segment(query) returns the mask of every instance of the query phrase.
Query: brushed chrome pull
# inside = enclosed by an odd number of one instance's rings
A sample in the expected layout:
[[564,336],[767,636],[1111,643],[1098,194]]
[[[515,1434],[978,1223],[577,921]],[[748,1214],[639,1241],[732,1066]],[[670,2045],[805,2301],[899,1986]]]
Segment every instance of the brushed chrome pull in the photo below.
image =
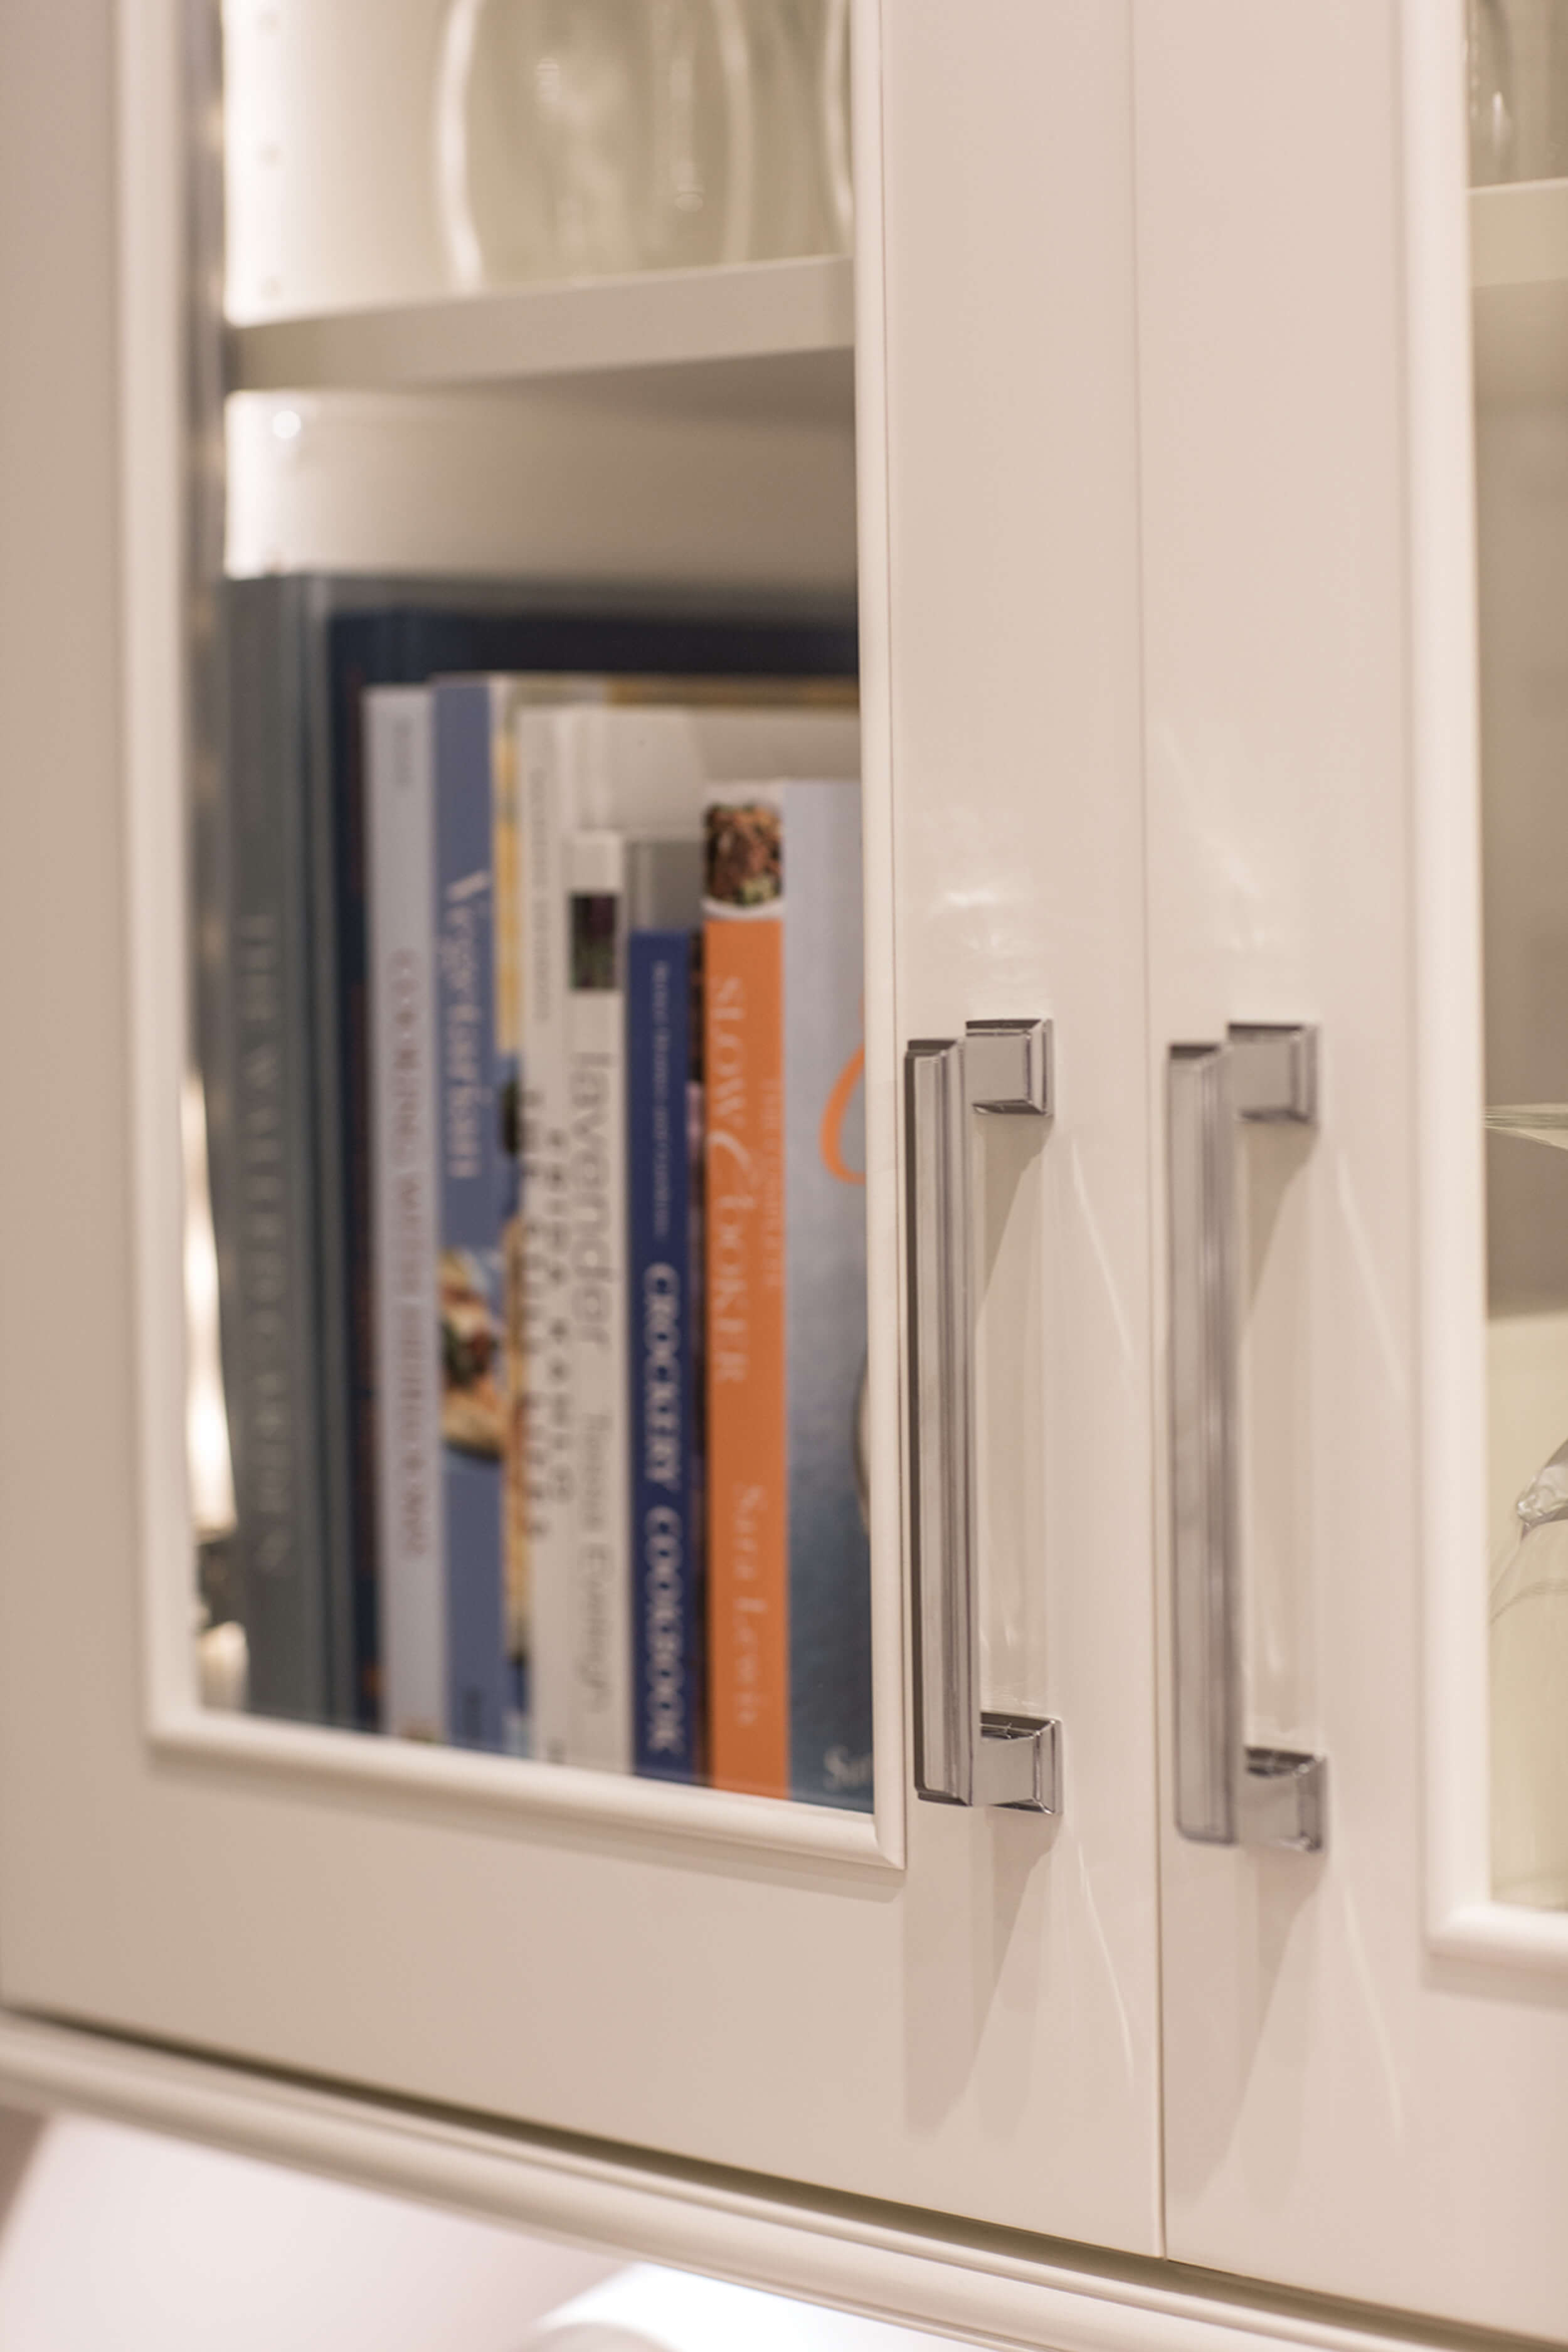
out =
[[1241,1585],[1238,1418],[1239,1238],[1236,1205],[1236,1127],[1237,1120],[1316,1123],[1317,1032],[1310,1026],[1231,1026],[1224,1045],[1172,1046],[1168,1076],[1171,1295],[1172,1551],[1176,1826],[1187,1838],[1209,1843],[1276,1845],[1315,1853],[1325,1842],[1327,1759],[1320,1756],[1246,1745],[1240,1630]]
[[971,1113],[1046,1117],[1051,1110],[1051,1024],[1037,1020],[969,1024],[963,1040],[917,1040],[905,1050],[915,1789],[922,1799],[966,1806],[998,1805],[1054,1814],[1059,1804],[1058,1725],[1053,1720],[982,1712],[979,1695],[973,1275],[969,1169]]

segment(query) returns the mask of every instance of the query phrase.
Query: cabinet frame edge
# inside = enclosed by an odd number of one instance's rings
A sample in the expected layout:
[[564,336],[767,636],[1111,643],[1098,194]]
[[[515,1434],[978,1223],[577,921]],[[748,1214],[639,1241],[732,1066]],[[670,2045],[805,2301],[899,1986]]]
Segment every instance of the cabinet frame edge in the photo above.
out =
[[1390,2352],[1390,2344],[1453,2348],[1454,2335],[1383,2315],[1247,2300],[1245,2282],[1203,2282],[1150,2261],[1094,2267],[1095,2249],[1068,2249],[951,2225],[922,2231],[919,2217],[773,2184],[663,2163],[640,2167],[634,2152],[570,2147],[440,2114],[403,2111],[330,2089],[97,2035],[89,2031],[0,2011],[0,2098],[33,2112],[60,2107],[524,2230],[986,2345],[1072,2352],[1241,2352],[1300,2347],[1313,2352]]
[[1425,1654],[1423,1745],[1427,1947],[1436,1957],[1568,1975],[1568,1917],[1492,1901],[1484,1465],[1478,1433],[1486,1430],[1484,1172],[1479,1111],[1482,1091],[1478,618],[1469,215],[1460,66],[1460,9],[1400,0],[1405,299],[1410,775],[1417,1114],[1414,1147],[1420,1328],[1418,1490]]

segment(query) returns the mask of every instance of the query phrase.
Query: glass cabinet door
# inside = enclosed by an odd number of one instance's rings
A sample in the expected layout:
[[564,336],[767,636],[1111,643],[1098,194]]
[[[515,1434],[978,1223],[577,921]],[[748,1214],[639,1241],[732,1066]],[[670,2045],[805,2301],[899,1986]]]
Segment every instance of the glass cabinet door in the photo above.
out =
[[[51,877],[16,900],[7,955],[68,940],[78,989],[3,1045],[20,1103],[62,1109],[70,1187],[18,1166],[9,1263],[40,1347],[5,1433],[0,1990],[16,2007],[462,2112],[1152,2253],[1159,2247],[1148,1292],[1128,21],[1115,7],[888,9],[830,0],[164,1],[128,13],[116,67],[125,187],[75,229],[94,302],[123,256],[120,373],[20,263],[6,282],[61,382],[92,374],[118,495],[72,517],[74,569],[100,584],[123,551],[121,621],[73,665],[67,590],[39,586],[9,772],[43,772],[51,708],[89,691],[125,762],[72,752],[57,790],[7,796],[5,871]],[[80,1422],[47,1412],[67,1333],[110,1328],[92,1379],[107,1502],[60,1546],[41,1541],[79,1472]],[[87,110],[63,63],[14,26],[15,73]],[[71,1294],[45,1312],[43,1258]]]
[[1568,1962],[1558,1850],[1568,1770],[1556,1648],[1564,1310],[1561,924],[1554,889],[1563,724],[1563,320],[1562,11],[1512,1],[1188,8],[1148,0],[1137,10],[1153,1038],[1167,1186],[1168,1679],[1163,1968],[1167,2246],[1175,2256],[1374,2303],[1553,2336],[1568,2323],[1568,2267],[1555,2221],[1568,2181]]
[[1563,1437],[1554,1433],[1568,1400],[1568,1278],[1560,1192],[1568,1082],[1558,1010],[1563,930],[1546,877],[1555,861],[1563,726],[1558,692],[1568,648],[1562,634],[1568,386],[1561,367],[1568,274],[1568,17],[1559,6],[1473,6],[1467,20],[1472,276],[1475,287],[1475,422],[1485,1028],[1489,1448],[1488,1517],[1492,1890],[1500,1901],[1552,1912],[1568,1909],[1568,1560],[1563,1547]]

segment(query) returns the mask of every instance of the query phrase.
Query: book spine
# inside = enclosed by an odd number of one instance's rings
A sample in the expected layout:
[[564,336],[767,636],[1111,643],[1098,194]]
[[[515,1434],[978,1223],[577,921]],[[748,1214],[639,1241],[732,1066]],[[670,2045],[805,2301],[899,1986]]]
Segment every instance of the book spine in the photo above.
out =
[[438,1135],[440,1183],[438,1285],[443,1377],[441,1415],[447,1615],[447,1731],[453,1744],[500,1750],[505,1745],[509,1700],[504,1615],[502,1463],[506,1424],[503,1253],[506,1189],[500,1137],[495,1001],[493,828],[489,694],[481,689],[443,684],[435,688]]
[[860,795],[854,784],[802,782],[781,787],[784,845],[784,1006],[786,1175],[790,1755],[792,1793],[802,1800],[868,1809],[872,1796],[870,1571],[861,1431],[867,1339]]
[[342,1368],[342,1428],[336,1464],[335,1549],[349,1569],[345,1641],[351,1671],[342,1697],[347,1716],[362,1728],[375,1729],[382,1723],[379,1508],[376,1297],[372,1256],[373,1203],[367,749],[363,671],[340,673],[329,652],[318,690],[321,792],[317,827],[324,912],[318,961],[322,991],[318,1092],[328,1276]]
[[522,1216],[521,982],[522,924],[519,774],[514,713],[515,682],[496,677],[459,690],[486,698],[489,739],[494,938],[494,1006],[505,1396],[502,1454],[502,1569],[507,1659],[506,1748],[517,1755],[531,1751],[531,1591],[526,1420],[526,1270]]
[[584,834],[568,844],[571,980],[567,1003],[568,1037],[570,1344],[574,1416],[575,1516],[572,1584],[572,1722],[567,1761],[625,1772],[632,1763],[632,1719],[628,1468],[625,1004],[623,983],[624,844],[615,834]]
[[776,914],[727,913],[710,907],[703,938],[706,1080],[708,1591],[710,1779],[717,1786],[770,1795],[789,1794],[788,1604],[785,1374],[783,927]]
[[700,1770],[700,1462],[697,1425],[698,1298],[694,1287],[691,1144],[692,1002],[695,935],[685,930],[632,932],[627,946],[626,995],[629,1363],[635,1762],[639,1773],[689,1782]]
[[565,1761],[572,1738],[572,1601],[575,1506],[570,1307],[567,1136],[569,1128],[565,1011],[567,888],[563,859],[565,784],[560,771],[557,730],[548,712],[521,713],[516,730],[521,808],[522,1194],[524,1412],[530,1582],[531,1752],[547,1761]]
[[367,1677],[361,1673],[361,1633],[368,1604],[374,1645],[374,1525],[359,1479],[357,1433],[356,1301],[352,1269],[353,1229],[345,1208],[351,1150],[342,1026],[341,953],[349,916],[338,835],[344,779],[337,761],[328,640],[332,591],[321,578],[298,582],[301,707],[300,758],[310,904],[311,1034],[315,1186],[312,1215],[316,1280],[319,1447],[322,1477],[328,1682],[324,1705],[329,1720],[374,1729],[378,1722],[374,1646]]
[[430,697],[419,688],[373,689],[365,698],[370,973],[371,1109],[374,1151],[372,1256],[375,1291],[375,1370],[384,1438],[378,1451],[384,1725],[395,1736],[440,1740],[446,1727],[446,1571],[442,1543],[441,1374],[436,1275],[437,1223],[437,1081],[435,1056],[434,822]]
[[250,1706],[257,1712],[319,1722],[328,1715],[331,1688],[321,1422],[312,1098],[310,908],[301,604],[297,582],[231,583],[226,593],[229,815],[227,849],[229,1101],[214,1125],[214,1186],[231,1229],[220,1255],[221,1300]]

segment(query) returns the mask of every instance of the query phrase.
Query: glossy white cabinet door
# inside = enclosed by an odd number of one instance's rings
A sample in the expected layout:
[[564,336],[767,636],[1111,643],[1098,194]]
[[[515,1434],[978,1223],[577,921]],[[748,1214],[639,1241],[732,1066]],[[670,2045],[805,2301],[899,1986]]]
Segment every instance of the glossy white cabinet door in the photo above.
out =
[[[1319,1024],[1322,1088],[1317,1129],[1254,1128],[1237,1151],[1244,1223],[1240,1463],[1249,1737],[1327,1755],[1328,1841],[1321,1855],[1192,1843],[1172,1829],[1168,1738],[1163,1857],[1166,2214],[1172,2255],[1302,2287],[1559,2337],[1568,2327],[1568,1968],[1549,1948],[1562,1925],[1486,1904],[1485,1612],[1473,590],[1459,0],[1135,0],[1153,1098],[1162,1120],[1169,1046],[1217,1041],[1231,1022]],[[1170,1612],[1163,1597],[1163,1691],[1171,1692]],[[1162,1428],[1170,1402],[1169,1349],[1161,1349]]]
[[[1129,25],[1121,5],[942,0],[859,9],[862,609],[867,649],[868,1007],[879,1810],[874,1825],[244,1721],[202,1721],[188,1701],[177,1276],[180,893],[174,7],[132,0],[120,13],[122,139],[108,3],[11,14],[0,72],[0,1985],[9,2004],[394,2094],[1114,2246],[1159,2246],[1145,1130]],[[952,1034],[968,1016],[1048,1015],[1058,1024],[1059,1114],[1044,1141],[993,1140],[983,1190],[989,1694],[1065,1723],[1066,1812],[1059,1822],[904,1803],[898,1053],[910,1033]]]

